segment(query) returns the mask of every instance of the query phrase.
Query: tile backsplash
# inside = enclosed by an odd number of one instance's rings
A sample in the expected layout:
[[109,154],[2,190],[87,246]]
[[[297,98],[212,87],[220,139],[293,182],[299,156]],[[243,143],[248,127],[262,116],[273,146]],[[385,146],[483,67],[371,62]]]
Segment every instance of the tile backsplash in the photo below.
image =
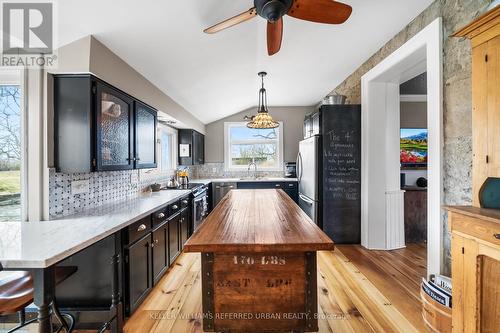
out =
[[[49,175],[49,214],[51,219],[57,218],[100,206],[105,204],[124,200],[131,197],[137,196],[140,192],[148,190],[150,185],[156,182],[161,183],[166,183],[172,174],[159,172],[155,169],[145,170],[135,170],[104,172],[80,173],[69,174],[56,172],[55,169],[51,169]],[[72,194],[71,187],[71,182],[80,180],[88,180],[89,184],[88,193]]]
[[[229,171],[225,170],[224,163],[205,163],[204,165],[200,165],[193,168],[194,178],[206,179],[217,178],[240,178],[248,176],[248,173],[246,169],[243,171]],[[257,168],[257,175],[264,177],[284,177],[284,171],[259,171]],[[251,173],[253,176],[253,167]]]
[[[49,178],[49,214],[51,219],[62,217],[110,203],[121,201],[138,195],[142,192],[148,190],[150,185],[154,183],[160,183],[165,184],[173,174],[160,172],[156,169],[79,173],[66,174],[56,172],[55,169],[50,169]],[[202,178],[240,178],[248,175],[247,171],[226,171],[223,163],[207,163],[203,165],[182,167],[188,169],[191,179]],[[88,180],[88,192],[73,195],[71,188],[72,181]],[[258,176],[275,177],[283,177],[283,172],[275,172],[257,171]]]

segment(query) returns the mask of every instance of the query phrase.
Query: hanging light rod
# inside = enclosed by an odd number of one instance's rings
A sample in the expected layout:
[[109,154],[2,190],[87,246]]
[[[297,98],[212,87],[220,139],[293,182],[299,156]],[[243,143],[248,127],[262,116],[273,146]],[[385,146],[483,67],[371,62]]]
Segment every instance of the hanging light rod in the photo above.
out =
[[263,71],[258,73],[261,78],[261,87],[259,91],[259,98],[258,111],[257,115],[253,116],[250,122],[247,123],[247,127],[257,129],[266,129],[275,128],[279,127],[279,123],[275,121],[269,113],[267,103],[267,92],[264,86],[264,79],[267,75],[267,73]]

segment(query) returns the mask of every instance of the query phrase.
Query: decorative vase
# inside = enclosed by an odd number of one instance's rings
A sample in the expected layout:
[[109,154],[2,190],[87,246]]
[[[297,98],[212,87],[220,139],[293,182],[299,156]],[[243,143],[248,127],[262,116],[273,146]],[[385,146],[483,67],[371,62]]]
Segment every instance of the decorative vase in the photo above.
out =
[[479,199],[481,207],[484,208],[500,209],[500,178],[488,177],[482,186],[479,192]]

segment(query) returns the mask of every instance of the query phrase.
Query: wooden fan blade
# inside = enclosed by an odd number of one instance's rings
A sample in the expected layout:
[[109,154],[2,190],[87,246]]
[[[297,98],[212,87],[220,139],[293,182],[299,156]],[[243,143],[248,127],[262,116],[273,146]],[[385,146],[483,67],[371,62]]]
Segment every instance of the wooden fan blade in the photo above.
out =
[[268,21],[267,26],[267,40],[268,52],[269,56],[276,54],[280,50],[281,46],[283,31],[283,20],[281,17],[279,20],[273,23]]
[[352,7],[346,4],[345,4],[331,0],[295,0],[291,8],[287,14],[293,17],[300,19],[319,23],[334,24],[340,24],[345,22],[350,16],[352,12]]
[[254,7],[244,12],[214,25],[204,30],[205,33],[211,34],[216,33],[220,31],[249,20],[253,18],[257,15],[257,12],[255,7]]

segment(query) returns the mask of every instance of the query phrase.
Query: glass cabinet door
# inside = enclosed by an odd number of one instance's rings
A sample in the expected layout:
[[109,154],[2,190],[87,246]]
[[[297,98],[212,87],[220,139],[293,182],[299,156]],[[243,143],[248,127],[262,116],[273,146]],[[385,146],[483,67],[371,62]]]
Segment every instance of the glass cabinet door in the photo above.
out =
[[131,123],[132,121],[132,100],[125,95],[114,89],[98,82],[97,85],[97,137],[97,170],[124,170],[133,168],[132,133]]
[[156,144],[155,146],[156,138],[156,111],[141,103],[136,101],[135,104],[135,156],[136,168],[156,168]]

